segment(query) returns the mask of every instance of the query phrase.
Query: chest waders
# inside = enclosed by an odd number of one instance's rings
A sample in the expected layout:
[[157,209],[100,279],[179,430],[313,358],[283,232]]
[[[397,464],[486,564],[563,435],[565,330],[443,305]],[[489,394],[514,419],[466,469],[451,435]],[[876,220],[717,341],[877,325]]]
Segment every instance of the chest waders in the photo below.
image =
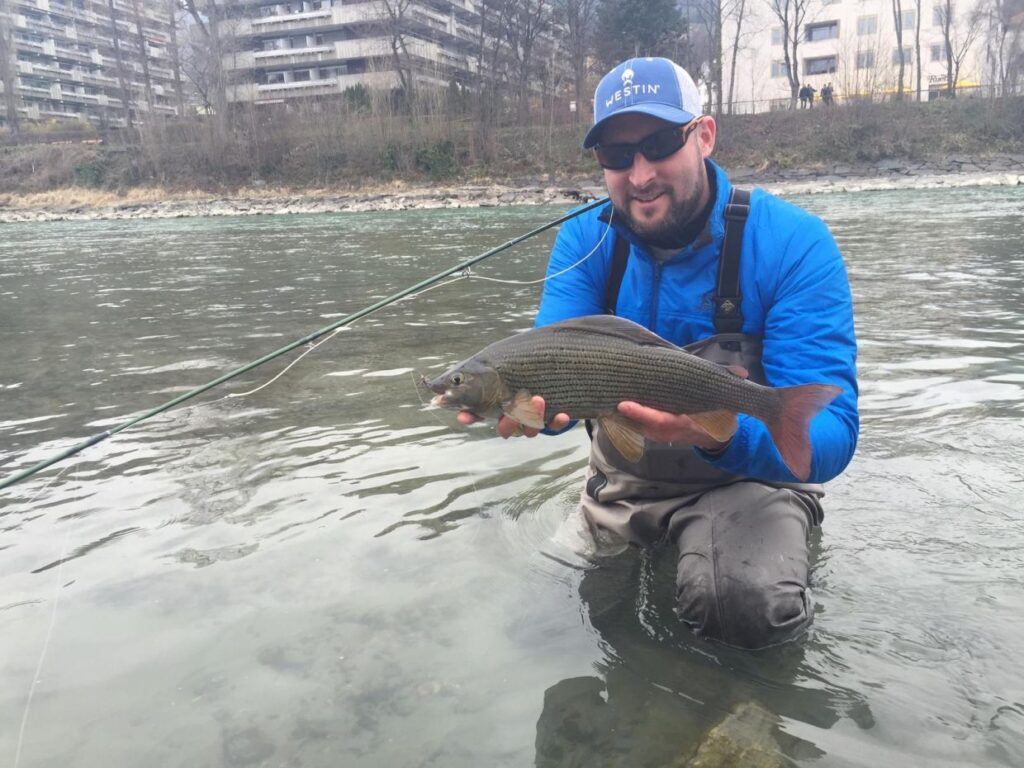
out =
[[[631,463],[621,456],[597,425],[588,422],[587,427],[592,439],[592,460],[599,471],[588,480],[586,493],[599,503],[613,472],[616,476],[616,485],[625,484],[615,495],[621,497],[624,492],[636,498],[659,499],[683,496],[745,479],[711,465],[697,455],[691,446],[677,446],[648,442],[643,458],[638,463]],[[734,188],[724,212],[725,230],[713,302],[715,334],[683,347],[689,352],[710,361],[729,366],[741,366],[748,371],[750,380],[766,385],[761,359],[762,337],[742,333],[743,317],[741,307],[740,266],[744,229],[750,208],[750,192]],[[604,305],[606,314],[615,314],[619,292],[629,259],[630,242],[622,237],[616,237]],[[824,494],[821,484],[795,483],[766,483],[771,486]]]
[[[813,620],[813,604],[809,596],[809,531],[822,521],[822,485],[802,483],[771,483],[742,477],[719,469],[702,460],[691,447],[649,443],[640,463],[627,462],[595,425],[587,424],[592,440],[590,462],[579,507],[596,540],[602,540],[601,531],[613,533],[617,540],[644,546],[668,536],[677,545],[676,614],[699,636],[750,650],[784,643],[800,635]],[[746,367],[752,381],[764,384],[761,337],[742,333],[740,258],[744,226],[749,213],[749,192],[734,189],[725,211],[725,232],[714,299],[714,334],[684,348],[709,362]],[[609,282],[606,288],[606,312],[614,315],[620,285],[628,262],[630,243],[617,236]]]

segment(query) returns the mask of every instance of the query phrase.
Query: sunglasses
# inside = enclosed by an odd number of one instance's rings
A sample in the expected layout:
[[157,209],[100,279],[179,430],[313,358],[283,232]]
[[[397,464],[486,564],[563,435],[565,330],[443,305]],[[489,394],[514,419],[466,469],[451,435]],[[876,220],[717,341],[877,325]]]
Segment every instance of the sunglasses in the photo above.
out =
[[701,121],[696,119],[683,126],[671,126],[653,133],[636,143],[601,144],[594,147],[594,153],[599,164],[605,169],[619,171],[629,169],[633,164],[636,153],[641,153],[648,162],[656,162],[671,156],[684,147],[688,137]]

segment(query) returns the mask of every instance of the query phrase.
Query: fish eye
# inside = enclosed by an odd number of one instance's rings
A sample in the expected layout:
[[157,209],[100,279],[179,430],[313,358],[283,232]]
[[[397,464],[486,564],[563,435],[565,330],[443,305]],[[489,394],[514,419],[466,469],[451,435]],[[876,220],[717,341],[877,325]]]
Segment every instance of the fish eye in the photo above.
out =
[[459,373],[454,373],[450,379],[450,384],[453,386],[459,386],[463,384],[464,380],[463,374]]

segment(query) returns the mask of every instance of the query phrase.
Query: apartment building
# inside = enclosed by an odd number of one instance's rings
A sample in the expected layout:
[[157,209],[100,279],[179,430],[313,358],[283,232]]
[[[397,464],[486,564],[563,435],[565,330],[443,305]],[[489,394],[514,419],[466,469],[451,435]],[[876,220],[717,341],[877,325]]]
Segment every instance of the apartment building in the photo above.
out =
[[[227,49],[224,62],[230,83],[229,100],[237,102],[273,103],[301,97],[338,95],[351,86],[362,85],[380,89],[401,87],[404,78],[413,80],[412,86],[447,86],[451,81],[470,82],[477,69],[477,53],[480,47],[481,10],[486,0],[374,0],[230,0],[222,6],[227,17],[218,24]],[[551,36],[540,35],[535,40],[537,55],[554,60],[555,43]],[[393,47],[400,31],[400,48],[397,56]]]
[[[170,55],[170,5],[152,0],[0,0],[0,24],[7,43],[0,42],[0,54],[7,57],[0,67],[0,103],[7,104],[10,87],[14,90],[19,122],[55,119],[63,121],[86,121],[101,126],[122,126],[176,113],[179,105]],[[0,109],[0,125],[6,121],[6,109]]]
[[[958,94],[978,92],[985,84],[986,31],[970,20],[979,0],[961,0],[948,11],[946,3],[921,0],[922,19],[918,20],[916,4],[910,0],[902,0],[902,46],[897,44],[896,24],[891,0],[812,0],[798,32],[797,75],[800,84],[809,84],[819,92],[831,82],[837,101],[860,98],[875,99],[890,97],[897,92],[900,60],[904,62],[904,92],[909,99],[918,97],[915,43],[916,30],[920,20],[921,55],[921,100],[929,100],[947,93],[947,50],[944,26],[948,26],[955,59],[962,58],[956,81]],[[785,31],[766,2],[751,6],[740,37],[741,42],[733,69],[732,45],[735,38],[735,20],[723,29],[725,103],[729,93],[729,72],[736,72],[732,84],[732,111],[738,114],[790,107],[791,91],[784,58]]]

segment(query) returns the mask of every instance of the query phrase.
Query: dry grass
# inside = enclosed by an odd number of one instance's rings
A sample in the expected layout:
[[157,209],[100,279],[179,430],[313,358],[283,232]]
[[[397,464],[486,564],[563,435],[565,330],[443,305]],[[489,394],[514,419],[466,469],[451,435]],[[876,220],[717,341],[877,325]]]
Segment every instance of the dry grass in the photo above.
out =
[[197,190],[184,192],[170,192],[164,188],[144,187],[128,189],[120,193],[112,191],[78,187],[67,187],[41,192],[5,195],[5,203],[8,207],[30,209],[96,207],[163,202],[171,200],[198,201],[211,198],[210,193]]
[[[181,202],[205,202],[228,198],[258,201],[271,201],[300,197],[313,199],[357,192],[361,194],[394,194],[415,191],[421,188],[402,179],[383,183],[363,185],[301,188],[281,185],[269,186],[239,187],[226,194],[197,189],[184,190],[153,186],[129,188],[116,191],[75,186],[58,188],[50,191],[0,194],[0,207],[21,210],[101,209],[124,206]],[[436,185],[428,188],[436,191]]]

